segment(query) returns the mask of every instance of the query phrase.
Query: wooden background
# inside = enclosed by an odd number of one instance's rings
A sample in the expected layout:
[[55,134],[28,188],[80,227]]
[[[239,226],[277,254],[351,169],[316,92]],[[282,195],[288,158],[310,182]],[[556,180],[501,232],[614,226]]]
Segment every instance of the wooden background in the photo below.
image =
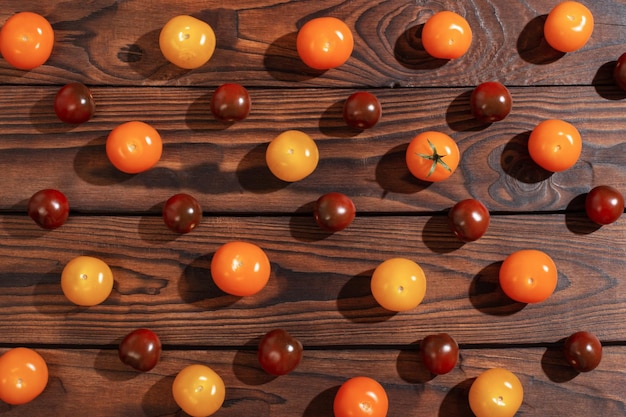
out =
[[[216,416],[332,417],[332,400],[340,384],[354,375],[369,375],[383,384],[390,398],[389,416],[471,417],[466,395],[474,378],[485,369],[502,365],[518,375],[526,392],[518,416],[626,416],[626,259],[626,219],[598,229],[584,217],[583,196],[594,186],[606,183],[626,192],[625,93],[615,86],[610,74],[626,43],[626,1],[618,0],[585,1],[596,18],[592,38],[582,50],[565,55],[552,50],[541,37],[544,18],[556,1],[533,0],[239,1],[91,0],[3,0],[0,23],[17,11],[34,11],[50,19],[57,39],[48,64],[29,72],[16,70],[0,59],[0,164],[3,178],[0,204],[0,348],[27,346],[37,349],[50,365],[50,381],[44,393],[32,403],[17,407],[0,404],[1,416],[185,416],[172,399],[170,388],[177,371],[197,361],[211,366],[226,380],[226,402]],[[266,250],[273,269],[268,286],[256,296],[239,299],[222,294],[211,281],[209,267],[213,251],[230,240],[250,240]],[[542,304],[523,306],[508,300],[497,287],[498,268],[506,255],[523,247],[548,251],[559,267],[559,284],[554,295]],[[294,43],[298,28],[311,18],[328,15],[340,18],[353,30],[356,49],[345,66],[324,72],[308,70],[298,59]],[[418,261],[427,274],[428,290],[423,304],[409,312],[391,314],[377,306],[369,290],[370,274],[380,262],[397,255]],[[158,31],[176,14],[190,14],[211,23],[217,35],[217,50],[208,65],[187,72],[167,63],[158,49]],[[133,176],[115,171],[106,158],[104,146],[109,130],[130,119],[151,123],[164,137],[164,156],[153,170]],[[532,163],[524,146],[533,127],[545,118],[562,118],[576,125],[585,141],[579,162],[566,172],[549,175]],[[456,139],[463,154],[459,169],[450,179],[432,186],[413,179],[404,165],[405,148],[413,136],[423,130],[441,130]],[[263,161],[266,145],[274,136],[287,129],[302,129],[317,141],[321,159],[317,170],[302,182],[287,184],[273,178]],[[82,253],[100,257],[114,269],[115,289],[106,303],[79,309],[64,298],[59,282],[64,264]],[[419,38],[421,26],[435,12],[448,9],[465,16],[475,33],[467,55],[450,63],[428,57]],[[301,366],[290,375],[272,379],[257,366],[256,345],[263,334],[280,326],[300,338],[306,349]],[[482,200],[492,212],[491,228],[481,240],[461,246],[447,229],[444,210],[468,196]],[[127,332],[145,326],[158,333],[165,347],[159,366],[142,375],[119,362],[116,346]],[[496,79],[511,88],[514,110],[504,121],[487,126],[474,121],[469,112],[469,97],[474,85]],[[77,80],[91,86],[97,105],[97,116],[81,126],[63,125],[53,113],[53,97],[63,84]],[[450,374],[432,378],[418,358],[418,342],[429,333],[448,331],[461,345],[461,362]],[[328,191],[344,192],[356,203],[358,216],[348,229],[332,235],[320,231],[311,218],[311,203]],[[56,188],[67,194],[72,210],[68,223],[55,231],[40,230],[26,214],[27,199],[41,188]],[[253,110],[247,120],[228,126],[214,120],[208,108],[213,89],[225,82],[238,82],[249,88]],[[576,375],[563,360],[560,350],[562,339],[579,330],[591,330],[604,342],[604,359],[594,372]],[[166,229],[159,214],[165,200],[177,192],[189,192],[199,200],[205,213],[202,224],[189,235],[177,236]],[[359,89],[375,93],[381,102],[384,116],[375,128],[360,133],[347,127],[340,116],[344,99]]]

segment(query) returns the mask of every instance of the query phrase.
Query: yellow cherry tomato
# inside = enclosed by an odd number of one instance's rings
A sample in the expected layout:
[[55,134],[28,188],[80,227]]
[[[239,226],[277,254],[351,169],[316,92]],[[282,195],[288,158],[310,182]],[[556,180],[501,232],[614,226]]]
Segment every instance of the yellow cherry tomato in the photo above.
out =
[[185,15],[181,15],[173,18],[165,24],[160,33],[159,40],[159,44],[161,51],[167,60],[179,67],[186,69],[195,69],[205,64],[212,56],[214,52],[216,44],[215,34],[210,25],[205,22],[191,16]]
[[68,262],[62,272],[61,282],[62,290],[66,297],[75,304],[82,306],[93,306],[102,303],[110,294],[112,290],[114,281],[112,272],[108,265],[103,261],[97,258],[89,256],[79,256]]
[[503,368],[492,368],[480,374],[472,384],[469,393],[469,398],[470,408],[477,417],[513,417],[516,413],[521,405],[523,400],[523,386],[515,374]]
[[45,388],[48,382],[48,368],[44,359],[35,351],[28,348],[19,347],[9,350],[0,357],[0,400],[8,404],[17,405],[28,403],[40,395]]
[[402,258],[391,258],[381,263],[375,270],[371,279],[371,290],[374,297],[379,304],[384,308],[391,311],[406,311],[417,307],[422,301],[425,295],[426,287],[426,282],[425,275],[421,267],[416,263],[408,259]]
[[186,413],[193,417],[206,417],[212,415],[220,409],[225,399],[225,385],[221,377],[212,369],[204,365],[194,364],[186,367],[177,374],[172,385],[172,392],[175,400],[178,405]]
[[276,177],[284,181],[291,182],[302,180],[313,172],[317,166],[319,159],[319,154],[317,146],[312,138],[303,132],[295,130],[290,130],[282,133],[271,141],[266,151],[266,161],[269,169]]

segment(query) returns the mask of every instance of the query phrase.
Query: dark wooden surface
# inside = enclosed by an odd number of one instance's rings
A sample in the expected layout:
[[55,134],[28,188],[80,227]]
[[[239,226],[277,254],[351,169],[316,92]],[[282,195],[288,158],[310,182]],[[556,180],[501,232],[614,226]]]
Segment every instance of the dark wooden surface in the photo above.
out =
[[[32,403],[18,407],[0,406],[2,416],[182,416],[169,391],[175,374],[187,364],[199,362],[213,367],[227,382],[226,403],[216,416],[331,417],[333,396],[344,379],[358,375],[373,376],[385,386],[391,401],[389,416],[471,417],[466,395],[473,379],[484,369],[502,365],[518,375],[526,392],[519,416],[626,416],[626,296],[625,271],[626,220],[597,229],[583,215],[584,194],[595,185],[610,184],[626,192],[625,122],[626,94],[615,87],[610,73],[626,42],[626,3],[621,0],[586,2],[596,20],[593,36],[583,50],[565,55],[552,51],[541,37],[542,24],[552,5],[540,0],[414,1],[212,1],[169,2],[152,0],[39,1],[3,0],[0,23],[17,11],[30,10],[46,16],[55,28],[56,44],[48,64],[29,72],[17,71],[0,59],[0,161],[3,177],[0,217],[0,339],[2,350],[25,345],[37,349],[51,366],[48,389]],[[239,299],[225,295],[212,284],[209,267],[212,254],[223,243],[238,239],[255,242],[266,250],[273,267],[269,285],[257,296]],[[527,247],[547,251],[559,266],[559,284],[554,295],[541,304],[522,306],[504,297],[497,283],[499,265],[507,254]],[[320,74],[300,64],[294,46],[296,31],[307,19],[325,15],[340,17],[354,30],[355,51],[346,65]],[[201,18],[215,27],[218,48],[209,64],[190,72],[168,65],[158,49],[158,31],[171,16],[186,13]],[[428,289],[422,306],[394,315],[377,306],[369,291],[369,277],[379,263],[392,256],[411,257],[426,270]],[[115,171],[103,149],[109,130],[128,120],[144,120],[158,129],[164,140],[163,158],[151,171],[132,176]],[[571,170],[550,175],[532,163],[524,146],[533,127],[545,118],[562,118],[577,125],[585,142],[580,160]],[[407,144],[417,132],[433,129],[451,134],[464,154],[459,169],[449,180],[431,186],[412,179],[403,162]],[[266,144],[281,131],[295,128],[309,133],[318,143],[321,159],[317,170],[302,182],[287,184],[274,179],[263,161]],[[116,284],[109,299],[97,307],[79,308],[66,301],[58,282],[65,262],[80,254],[99,256],[113,268]],[[465,15],[475,33],[468,55],[450,63],[429,58],[420,45],[419,30],[430,14],[446,9]],[[301,339],[306,349],[302,365],[289,376],[270,378],[257,365],[255,348],[261,335],[279,326]],[[462,245],[447,231],[444,214],[455,202],[470,197],[481,199],[493,213],[490,230],[480,241]],[[143,375],[120,363],[115,346],[128,331],[145,326],[158,332],[165,346],[160,365]],[[474,85],[493,79],[506,83],[514,97],[513,113],[504,121],[487,126],[474,121],[469,113],[469,96]],[[97,116],[82,126],[64,126],[51,109],[56,90],[69,81],[81,81],[91,86],[97,105]],[[348,229],[332,235],[322,232],[311,219],[311,202],[330,190],[348,194],[357,206],[358,216]],[[41,188],[57,188],[67,195],[73,211],[66,225],[54,231],[40,230],[25,213],[28,197]],[[574,374],[558,351],[563,338],[577,330],[593,330],[606,346],[600,367],[589,374]],[[448,331],[461,345],[461,362],[452,373],[432,378],[419,360],[417,346],[426,334]],[[208,108],[213,89],[226,81],[248,86],[253,103],[251,117],[230,127],[214,120]],[[202,224],[190,234],[178,237],[166,229],[159,215],[165,199],[178,192],[189,192],[199,200],[205,212]],[[364,89],[375,93],[384,107],[381,122],[369,131],[357,132],[345,126],[340,109],[350,93]]]

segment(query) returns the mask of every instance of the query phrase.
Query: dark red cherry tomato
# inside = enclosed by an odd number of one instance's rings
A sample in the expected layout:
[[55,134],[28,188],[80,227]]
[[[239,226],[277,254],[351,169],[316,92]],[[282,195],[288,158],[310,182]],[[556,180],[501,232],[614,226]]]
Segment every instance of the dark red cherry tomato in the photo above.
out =
[[618,190],[610,186],[600,185],[592,189],[587,195],[585,202],[585,209],[588,217],[594,222],[600,225],[605,225],[617,221],[624,211],[624,197]]
[[601,361],[602,355],[602,347],[601,343],[595,335],[589,332],[583,331],[579,331],[569,336],[564,343],[563,352],[568,363],[576,370],[580,372],[588,372],[596,368]]
[[69,215],[69,204],[65,195],[60,191],[53,189],[44,189],[33,194],[29,200],[27,210],[30,217],[41,227],[45,229],[54,229],[63,225],[66,221]]
[[458,360],[459,352],[459,347],[455,340],[447,333],[440,333],[427,336],[420,343],[420,353],[424,364],[431,373],[439,375],[448,373],[455,367]]
[[626,91],[626,53],[623,53],[618,59],[613,73],[613,77],[618,86],[623,90]]
[[320,197],[315,203],[313,211],[314,219],[321,228],[334,232],[342,230],[349,226],[355,217],[356,212],[355,205],[349,197],[341,193],[335,192],[330,192]]
[[477,86],[472,92],[470,100],[470,104],[472,115],[478,120],[482,122],[489,123],[502,120],[510,113],[512,106],[512,98],[507,88],[499,82],[486,82]]
[[374,127],[378,122],[382,113],[381,105],[376,96],[368,92],[357,92],[348,97],[348,98],[344,104],[343,111],[343,117],[346,123],[351,127],[358,129],[368,129]]
[[61,88],[57,93],[54,100],[54,110],[58,118],[65,123],[78,124],[88,121],[93,115],[95,111],[95,102],[89,88],[80,83],[70,83]]
[[215,90],[211,100],[211,111],[218,120],[225,122],[232,122],[244,120],[249,114],[251,109],[251,102],[247,89],[241,85],[232,83],[228,83],[220,86]]
[[274,375],[284,375],[294,370],[299,364],[302,358],[303,350],[302,344],[295,338],[286,331],[282,329],[276,329],[267,333],[260,342],[258,348],[258,359],[261,366],[268,373]]
[[150,370],[155,367],[159,360],[162,348],[161,342],[158,336],[150,330],[142,328],[130,332],[122,341],[119,345],[118,350],[119,357],[122,362],[140,371],[145,372]]
[[467,199],[459,202],[452,207],[448,213],[448,220],[450,228],[457,238],[464,242],[469,242],[477,240],[485,234],[488,228],[490,221],[490,214],[486,207],[479,201],[474,199]]
[[162,212],[164,221],[167,227],[171,230],[178,233],[189,233],[199,224],[202,218],[202,210],[198,201],[193,196],[183,193],[179,193],[169,198],[165,204]]

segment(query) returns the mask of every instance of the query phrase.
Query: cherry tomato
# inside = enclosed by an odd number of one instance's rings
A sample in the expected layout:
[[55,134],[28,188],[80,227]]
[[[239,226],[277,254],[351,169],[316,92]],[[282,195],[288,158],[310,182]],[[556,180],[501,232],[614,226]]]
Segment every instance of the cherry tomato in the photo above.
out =
[[113,129],[110,133],[106,142],[106,152],[109,159],[114,166],[121,171],[130,174],[136,174],[147,170],[154,166],[160,159],[162,152],[162,141],[158,132],[152,127],[144,122],[136,121],[130,121],[122,124]]
[[38,14],[30,12],[20,12],[10,17],[5,23],[0,32],[0,52],[5,60],[11,65],[18,69],[27,70],[31,70],[45,63],[50,56],[53,48],[54,40],[54,32],[49,22],[42,16]]
[[584,331],[580,331],[570,335],[564,343],[563,350],[566,360],[573,368],[579,372],[587,372],[591,371],[597,367],[601,361],[602,355],[602,345],[598,338],[592,333]]
[[624,211],[624,197],[618,190],[610,186],[604,185],[600,185],[592,189],[587,195],[585,201],[585,208],[587,216],[594,222],[601,225],[605,225],[610,224],[618,220]]
[[18,405],[27,403],[33,400],[41,394],[45,388],[48,382],[48,368],[44,359],[35,351],[28,348],[18,347],[9,350],[0,357],[0,400],[12,405]]
[[375,380],[371,378],[363,376],[357,376],[346,381],[342,384],[335,396],[333,405],[334,417],[386,417],[388,409],[388,397],[385,390],[382,385]]
[[65,123],[74,124],[79,124],[88,121],[93,115],[95,111],[95,102],[90,90],[84,84],[75,82],[68,84],[61,88],[57,93],[54,100],[54,110],[58,118]]
[[416,263],[408,259],[402,258],[391,258],[381,263],[374,271],[371,280],[371,290],[374,297],[379,304],[384,308],[388,310],[397,312],[410,310],[418,306],[422,301],[425,295],[426,287],[426,282],[425,275],[421,267]]
[[460,57],[466,53],[470,46],[472,41],[472,32],[468,23],[463,17],[456,13],[449,11],[441,11],[430,17],[424,25],[422,32],[422,40],[423,46],[427,53],[435,58],[444,59],[455,59]]
[[97,258],[89,256],[78,256],[67,263],[62,272],[61,281],[62,291],[69,300],[75,304],[82,306],[93,306],[101,303],[106,300],[112,290],[114,281],[112,272],[108,265],[103,261]]
[[460,152],[457,145],[452,138],[445,134],[433,131],[427,131],[419,134],[413,138],[408,147],[406,153],[406,161],[409,171],[417,178],[424,181],[436,182],[441,181],[449,177],[456,169],[460,160]]
[[553,48],[564,53],[576,51],[584,46],[591,36],[594,25],[594,19],[592,14],[588,8],[582,4],[574,1],[565,1],[560,3],[551,10],[548,15],[544,25],[544,36],[549,45]]
[[315,203],[313,211],[314,218],[318,225],[323,229],[335,232],[343,230],[351,224],[355,217],[356,211],[355,205],[349,197],[341,193],[335,192],[330,192],[320,197]]
[[499,82],[486,82],[477,86],[473,91],[470,98],[470,104],[472,115],[478,120],[482,122],[489,123],[503,120],[510,112],[512,108],[512,98],[507,88]]
[[247,89],[241,85],[232,83],[228,83],[220,86],[215,90],[210,103],[211,111],[218,120],[225,122],[232,122],[244,120],[249,114],[251,109],[251,101]]
[[455,204],[448,213],[448,222],[451,230],[460,241],[469,242],[477,240],[485,234],[488,228],[490,221],[490,214],[488,210],[480,201],[473,199],[466,199]]
[[258,359],[261,366],[268,373],[274,375],[284,375],[289,373],[295,369],[299,364],[302,358],[303,350],[302,344],[295,338],[286,331],[282,329],[276,329],[267,333],[260,342],[258,348]]
[[582,140],[578,130],[568,122],[552,119],[543,121],[536,126],[531,133],[528,142],[528,148],[531,158],[540,166],[548,171],[557,172],[563,171],[571,167],[578,161],[582,148]]
[[481,373],[471,385],[469,393],[469,401],[470,407],[476,417],[513,417],[521,406],[523,399],[523,387],[520,381],[514,373],[502,368],[492,368]]
[[53,189],[44,189],[33,194],[29,200],[27,210],[30,217],[41,227],[45,229],[54,229],[64,225],[69,215],[69,204],[65,195],[60,191]]
[[455,340],[447,333],[440,333],[427,336],[420,343],[420,353],[424,364],[429,371],[434,374],[440,375],[448,373],[455,367],[458,360],[459,352],[459,347]]
[[516,301],[524,303],[535,303],[543,301],[549,297],[556,290],[558,275],[556,265],[552,259],[545,252],[529,249],[531,250],[520,250],[511,254],[505,259],[500,268],[499,275],[499,281],[502,289],[507,296]]
[[201,222],[202,216],[202,210],[198,201],[192,196],[184,193],[180,193],[174,195],[167,200],[163,208],[162,213],[165,224],[171,230],[177,233],[189,233]]
[[287,182],[295,182],[303,179],[312,173],[317,166],[319,159],[319,154],[317,146],[311,137],[301,131],[293,130],[288,130],[279,135],[271,141],[266,151],[266,160],[269,170],[278,178]]
[[319,17],[311,20],[304,24],[298,32],[296,43],[297,51],[302,61],[308,66],[314,69],[325,70],[337,67],[345,63],[351,55],[354,46],[354,42],[352,33],[346,24],[342,21],[333,17]]
[[264,288],[269,279],[271,270],[269,259],[263,250],[257,245],[250,243],[238,241],[234,241],[222,245],[215,253],[211,262],[211,275],[216,285],[223,291],[229,294],[237,296],[249,296],[257,293]]
[[616,83],[622,90],[626,91],[626,53],[623,53],[618,59],[615,67],[613,73],[613,78]]
[[368,129],[374,127],[378,122],[382,113],[381,105],[376,96],[368,92],[356,92],[349,96],[347,100],[345,101],[343,109],[343,118],[347,125],[356,129]]
[[172,392],[175,401],[181,409],[192,417],[206,417],[212,415],[220,409],[225,399],[225,386],[223,380],[214,370],[204,365],[198,364],[193,364],[182,369],[176,376],[172,385]]
[[159,40],[160,49],[165,58],[172,63],[177,66],[184,69],[195,69],[207,63],[214,53],[216,45],[216,39],[215,34],[211,26],[205,22],[191,16],[185,15],[179,15],[168,21],[163,27],[160,33]]
[[162,347],[159,337],[151,330],[142,328],[134,330],[125,336],[118,346],[118,354],[121,361],[135,369],[144,372],[151,370],[156,366],[160,358]]

